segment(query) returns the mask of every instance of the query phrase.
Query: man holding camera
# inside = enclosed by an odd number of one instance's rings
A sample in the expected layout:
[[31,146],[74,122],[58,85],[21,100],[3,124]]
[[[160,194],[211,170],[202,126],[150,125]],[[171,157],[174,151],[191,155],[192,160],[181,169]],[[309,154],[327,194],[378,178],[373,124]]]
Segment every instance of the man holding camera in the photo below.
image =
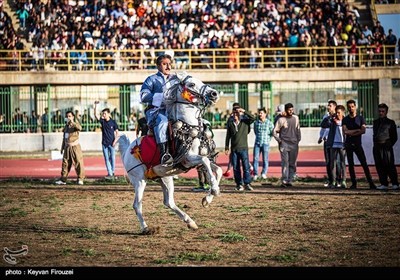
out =
[[[233,110],[231,115],[227,122],[227,132],[225,142],[225,154],[227,155],[231,153],[230,157],[232,161],[234,174],[234,178],[236,185],[236,190],[241,191],[247,190],[252,191],[253,189],[250,183],[252,180],[250,173],[250,164],[248,150],[248,135],[251,130],[251,125],[255,120],[254,116],[248,113],[241,107],[239,103],[233,103]],[[243,177],[241,170],[240,163],[242,164],[243,170]],[[229,150],[229,146],[232,148]]]

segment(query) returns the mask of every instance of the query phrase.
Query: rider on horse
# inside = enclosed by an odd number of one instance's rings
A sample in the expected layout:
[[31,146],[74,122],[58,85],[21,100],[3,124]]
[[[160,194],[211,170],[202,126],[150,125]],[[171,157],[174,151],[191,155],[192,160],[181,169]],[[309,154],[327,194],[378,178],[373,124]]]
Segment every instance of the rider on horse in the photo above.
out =
[[170,55],[164,54],[158,57],[156,61],[158,72],[147,77],[142,86],[140,92],[141,102],[147,104],[147,108],[145,110],[146,119],[149,127],[153,132],[158,147],[160,152],[160,162],[164,165],[171,165],[173,162],[173,158],[168,152],[168,147],[167,143],[168,139],[167,131],[168,127],[168,119],[166,115],[166,110],[163,95],[166,89],[166,85],[171,71],[171,67],[172,59]]

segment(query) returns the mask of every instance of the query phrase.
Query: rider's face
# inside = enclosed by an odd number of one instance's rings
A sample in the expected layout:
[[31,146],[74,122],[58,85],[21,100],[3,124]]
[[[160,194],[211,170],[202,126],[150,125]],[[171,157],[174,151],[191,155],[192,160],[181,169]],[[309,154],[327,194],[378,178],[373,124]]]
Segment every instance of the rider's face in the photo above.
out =
[[167,58],[166,58],[161,61],[160,65],[158,65],[158,70],[165,75],[169,75],[171,70],[171,60]]

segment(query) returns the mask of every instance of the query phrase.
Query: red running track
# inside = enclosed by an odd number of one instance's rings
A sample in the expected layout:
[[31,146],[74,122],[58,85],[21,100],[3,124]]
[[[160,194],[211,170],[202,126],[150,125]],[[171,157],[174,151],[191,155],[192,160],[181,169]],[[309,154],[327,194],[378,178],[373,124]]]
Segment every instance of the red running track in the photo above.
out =
[[[35,158],[31,159],[27,158],[17,159],[0,159],[0,179],[15,178],[55,179],[60,177],[61,167],[61,160],[53,160],[42,158]],[[322,150],[308,150],[299,152],[297,170],[298,177],[305,177],[324,178],[326,175],[325,162]],[[97,156],[84,156],[84,161],[86,177],[90,179],[102,178],[107,175],[103,157],[101,155]],[[278,151],[271,151],[269,157],[269,167],[267,177],[281,177],[281,166],[280,156]],[[228,156],[221,152],[217,157],[217,162],[225,171],[228,164]],[[121,159],[118,154],[116,161],[116,176],[123,176],[125,173]],[[195,168],[179,176],[189,178],[197,178],[197,173]],[[360,166],[356,166],[356,173],[358,178],[364,178],[363,170]],[[378,179],[375,167],[370,165],[371,173],[374,179]],[[76,174],[73,168],[70,173],[71,179],[76,178]],[[252,154],[249,158],[252,159]]]

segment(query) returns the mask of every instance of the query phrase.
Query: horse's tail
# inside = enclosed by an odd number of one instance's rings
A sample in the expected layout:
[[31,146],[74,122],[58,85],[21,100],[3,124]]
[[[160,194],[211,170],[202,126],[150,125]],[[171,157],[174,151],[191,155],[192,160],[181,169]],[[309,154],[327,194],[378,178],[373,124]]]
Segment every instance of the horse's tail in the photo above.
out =
[[125,153],[128,149],[130,145],[130,142],[128,138],[125,134],[122,134],[119,138],[118,140],[119,144],[119,149],[121,156],[121,158],[124,158]]

